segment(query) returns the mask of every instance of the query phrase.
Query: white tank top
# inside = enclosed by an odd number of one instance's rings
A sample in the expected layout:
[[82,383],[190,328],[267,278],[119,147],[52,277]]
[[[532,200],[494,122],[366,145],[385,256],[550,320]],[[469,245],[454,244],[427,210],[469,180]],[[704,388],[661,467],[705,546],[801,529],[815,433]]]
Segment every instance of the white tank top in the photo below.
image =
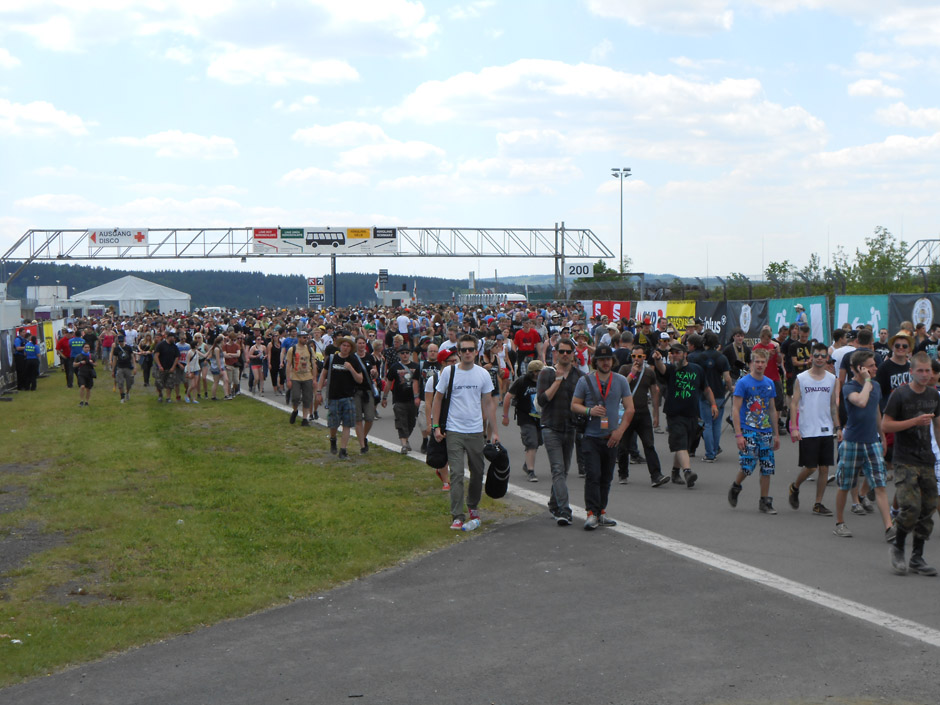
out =
[[796,377],[800,392],[799,415],[799,427],[802,437],[815,437],[832,435],[834,430],[833,420],[831,414],[831,402],[836,379],[832,373],[826,371],[824,378],[820,380],[814,379],[809,371],[804,371]]

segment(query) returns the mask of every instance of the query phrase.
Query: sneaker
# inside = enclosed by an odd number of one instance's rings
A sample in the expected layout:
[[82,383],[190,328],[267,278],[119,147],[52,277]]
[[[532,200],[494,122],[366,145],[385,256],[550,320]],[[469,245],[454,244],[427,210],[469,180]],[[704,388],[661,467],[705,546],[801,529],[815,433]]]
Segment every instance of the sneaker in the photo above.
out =
[[463,529],[463,521],[459,519],[454,519],[450,527],[453,530],[459,531]]
[[833,483],[836,479],[836,475],[833,473],[828,475],[826,484],[828,485]]
[[301,422],[301,426],[309,427],[310,423],[307,419],[303,419]]
[[408,447],[406,445],[402,445],[400,451],[401,454],[407,454],[409,451]]
[[192,399],[191,403],[197,405],[201,403],[196,399]]
[[527,470],[526,473],[526,479],[530,482],[537,482],[539,481],[534,471],[532,470]]
[[671,475],[671,482],[674,484],[684,485],[685,483],[681,476],[678,468],[673,468]]
[[627,485],[628,483],[628,476],[620,476],[618,482],[622,485]]
[[480,526],[480,519],[471,519],[462,525],[462,530],[466,532],[474,530]]
[[446,492],[450,492],[451,487],[449,483],[449,482],[444,481],[442,485],[442,491]]
[[714,463],[715,461],[715,457],[703,456],[701,460],[706,463]]
[[569,526],[572,522],[571,517],[563,514],[555,515],[555,521],[558,526]]
[[688,469],[684,471],[685,484],[690,490],[695,484],[698,478],[698,474]]
[[586,473],[583,470],[579,469],[577,475],[580,478],[584,478],[586,477]]
[[330,441],[330,450],[331,454],[337,454],[337,443],[336,438],[331,438]]
[[897,531],[895,526],[891,526],[885,530],[885,539],[888,544],[892,543],[896,540]]
[[289,419],[290,424],[294,424],[298,415],[298,410],[294,409],[291,413]]
[[899,514],[899,509],[897,509],[893,507],[891,507],[889,511],[891,519],[893,520],[897,518]]
[[599,521],[597,516],[590,512],[588,512],[586,520],[584,526],[584,530],[589,531],[596,529],[599,525]]
[[867,515],[867,513],[861,504],[853,504],[851,508],[851,513],[858,515],[863,516]]
[[406,442],[405,447],[406,452],[410,453],[413,450],[411,446],[410,447],[410,443]]
[[817,516],[831,517],[833,514],[833,512],[820,503],[816,503],[813,508],[812,513]]
[[742,490],[742,486],[738,484],[733,482],[729,490],[728,495],[728,500],[731,507],[736,507],[738,502],[738,496]]
[[860,496],[860,503],[863,509],[868,513],[872,513],[876,510],[874,506],[867,496]]
[[341,460],[349,460],[347,449],[343,448],[344,449],[339,449],[338,454],[338,459]]
[[792,482],[789,486],[789,490],[788,499],[789,504],[793,510],[799,510],[799,489]]
[[670,478],[660,473],[659,475],[651,480],[651,486],[655,488],[661,487],[669,482]]
[[776,515],[777,513],[773,506],[771,497],[762,497],[759,501],[759,510],[760,512],[772,515]]
[[120,400],[120,403],[123,404],[125,403],[125,399],[123,396]]
[[80,408],[84,406],[84,402],[80,401],[78,405]]
[[427,452],[429,440],[426,436],[422,441],[421,448],[421,453],[426,454]]
[[319,416],[318,411],[315,410],[313,414],[313,419],[315,420],[319,420]]
[[659,426],[655,426],[653,430],[655,434],[664,434],[664,430]]
[[602,511],[598,520],[599,526],[604,527],[609,527],[616,526],[617,522],[607,516],[606,511]]
[[866,495],[867,500],[871,502],[875,502],[875,497],[876,495],[875,490],[872,486]]
[[892,567],[895,573],[899,575],[906,575],[908,568],[904,555],[904,551],[893,544],[889,548],[889,555]]
[[368,444],[364,445],[365,446],[360,447],[360,454],[366,454],[368,451]]
[[158,397],[157,400],[158,403],[163,403],[164,401],[165,400],[161,397]]
[[638,454],[631,454],[630,457],[630,462],[632,463],[641,464],[645,463],[645,458]]
[[469,509],[468,513],[470,520],[475,520],[480,521],[480,515],[478,510],[474,509]]
[[835,528],[832,533],[838,537],[849,538],[853,536],[852,532],[848,529],[845,523],[837,523]]

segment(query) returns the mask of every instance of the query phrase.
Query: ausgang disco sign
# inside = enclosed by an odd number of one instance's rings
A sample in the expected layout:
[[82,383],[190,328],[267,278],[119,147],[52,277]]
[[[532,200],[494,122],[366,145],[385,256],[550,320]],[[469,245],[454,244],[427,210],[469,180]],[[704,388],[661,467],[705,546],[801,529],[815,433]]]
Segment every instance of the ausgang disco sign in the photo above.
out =
[[105,228],[103,229],[90,229],[86,231],[90,250],[102,247],[129,247],[148,246],[148,229],[144,228],[135,229]]

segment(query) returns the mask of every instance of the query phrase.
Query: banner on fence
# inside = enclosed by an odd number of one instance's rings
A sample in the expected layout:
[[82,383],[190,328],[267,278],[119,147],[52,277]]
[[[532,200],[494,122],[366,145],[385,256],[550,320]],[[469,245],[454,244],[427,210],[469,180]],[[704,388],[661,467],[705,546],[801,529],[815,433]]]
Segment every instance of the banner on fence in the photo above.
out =
[[630,319],[631,302],[625,301],[593,301],[593,316],[598,318],[603,315],[607,315],[610,322],[616,322],[623,318]]
[[746,343],[750,346],[759,340],[759,332],[761,328],[769,323],[768,316],[768,300],[751,300],[747,301],[726,301],[726,314],[727,320],[720,341],[722,345],[730,344],[732,333],[737,327],[744,331]]
[[785,299],[772,299],[767,301],[769,323],[775,335],[781,326],[788,326],[795,322],[799,322],[795,306],[801,303],[807,316],[807,322],[810,327],[810,337],[827,344],[830,342],[830,334],[828,322],[827,298],[822,296]]
[[923,323],[929,331],[930,326],[940,315],[940,294],[894,294],[889,296],[889,334],[893,334],[900,328],[900,324],[904,321],[911,321],[915,326],[919,323]]
[[678,331],[682,331],[693,322],[696,315],[696,301],[669,301],[666,305],[666,315],[668,320]]
[[871,325],[876,337],[880,328],[888,326],[889,298],[886,294],[877,296],[837,296],[835,300],[835,314],[834,327],[839,328],[848,322],[854,329],[861,325]]
[[727,345],[731,339],[731,330],[738,326],[729,324],[727,313],[727,302],[723,301],[704,301],[696,303],[696,316],[703,321],[704,331],[712,331],[718,336],[720,344],[723,346]]
[[667,311],[668,303],[665,301],[638,301],[636,305],[636,310],[635,315],[638,325],[642,322],[644,318],[649,318],[654,330],[659,318],[667,316]]

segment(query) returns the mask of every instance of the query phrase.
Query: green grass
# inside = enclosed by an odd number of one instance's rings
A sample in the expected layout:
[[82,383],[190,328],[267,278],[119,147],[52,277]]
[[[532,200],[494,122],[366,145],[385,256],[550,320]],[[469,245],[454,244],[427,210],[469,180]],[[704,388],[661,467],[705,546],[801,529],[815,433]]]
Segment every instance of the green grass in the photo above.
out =
[[233,617],[241,616],[325,589],[466,537],[450,531],[448,501],[434,473],[425,465],[375,447],[366,455],[342,464],[329,454],[326,429],[287,425],[287,414],[245,398],[229,402],[161,405],[138,383],[130,403],[120,406],[117,395],[100,377],[88,408],[78,408],[77,390],[66,390],[63,375],[55,372],[32,393],[19,393],[13,403],[0,403],[0,445],[6,465],[0,465],[0,494],[29,496],[25,506],[0,514],[0,541],[26,528],[40,531],[38,551],[0,578],[0,635],[0,686]]

